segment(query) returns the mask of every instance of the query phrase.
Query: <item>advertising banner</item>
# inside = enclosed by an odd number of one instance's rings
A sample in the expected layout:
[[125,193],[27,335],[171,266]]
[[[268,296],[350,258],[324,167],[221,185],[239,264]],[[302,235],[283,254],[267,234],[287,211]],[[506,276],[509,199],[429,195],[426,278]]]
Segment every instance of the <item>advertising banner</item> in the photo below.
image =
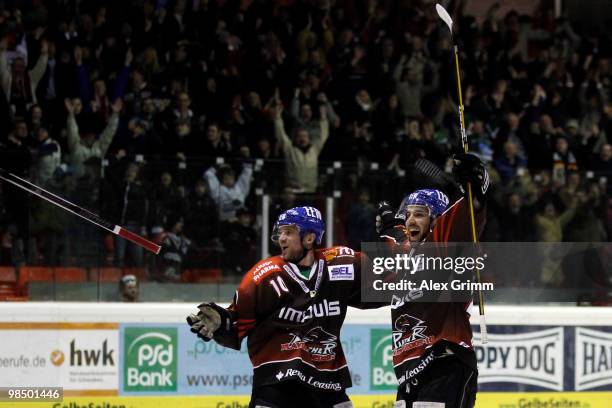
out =
[[[249,395],[252,384],[252,368],[244,341],[240,351],[222,347],[213,341],[205,342],[199,339],[184,324],[158,326],[152,325],[134,325],[126,324],[121,326],[123,364],[122,371],[121,392],[126,395],[158,395],[174,391],[182,395]],[[353,385],[352,391],[364,394],[369,392],[369,374],[370,360],[360,358],[368,352],[370,327],[363,325],[350,325],[342,330],[342,345],[348,360],[355,362],[350,365]],[[160,343],[162,337],[172,337],[169,332],[176,333],[177,342],[170,342],[166,349]],[[172,363],[163,368],[160,363],[167,363],[170,353],[169,348],[171,344],[175,356],[172,361],[175,362],[176,370],[171,369]],[[144,374],[152,370],[149,363],[158,364],[158,374]],[[149,343],[156,340],[159,357],[155,360],[156,346]],[[160,386],[156,379],[163,382]]]
[[574,373],[575,389],[579,391],[599,389],[612,389],[612,332],[578,327],[575,330],[575,347],[574,351],[575,357]]
[[178,390],[178,351],[179,347],[178,336],[179,325],[159,325],[127,326],[123,325],[120,330],[121,342],[121,392],[140,394],[153,392],[174,393]]
[[[489,343],[482,345],[475,325],[474,346],[479,368],[479,390],[484,391],[539,391],[612,391],[612,333],[607,328],[559,327],[507,325],[489,325]],[[127,395],[156,395],[165,394],[196,395],[246,395],[250,393],[252,382],[252,368],[244,341],[239,351],[223,347],[214,342],[204,342],[191,333],[185,324],[141,325],[123,324],[121,328],[121,370],[120,393]],[[352,394],[388,394],[396,389],[397,383],[393,369],[391,332],[386,325],[349,324],[343,327],[341,336],[351,373],[353,386],[350,390]]]
[[179,330],[179,370],[178,387],[179,393],[189,395],[230,395],[235,394],[250,395],[252,380],[252,369],[246,348],[246,341],[243,342],[241,350],[239,351],[223,347],[213,341],[205,342],[197,338],[184,324]]
[[474,342],[479,370],[479,384],[502,383],[507,383],[519,385],[529,385],[544,389],[559,391],[564,390],[564,329],[560,327],[545,330],[523,331],[516,333],[494,333],[496,329],[501,331],[499,327],[494,326],[490,328],[489,341],[485,346],[481,344],[479,335],[475,335]]
[[369,354],[370,358],[369,376],[370,376],[369,386],[371,391],[392,391],[397,389],[397,382],[393,366],[392,355],[392,335],[390,330],[385,328],[372,328],[370,331],[370,350]]
[[[55,408],[109,407],[200,406],[240,408],[247,405],[253,381],[251,364],[244,340],[241,351],[227,349],[213,342],[204,342],[191,333],[185,323],[173,321],[156,323],[152,319],[147,323],[74,323],[0,322],[0,359],[1,387],[64,387],[64,400],[60,403],[35,403]],[[612,326],[604,324],[604,316],[564,325],[558,320],[546,325],[543,318],[533,323],[512,323],[516,318],[512,316],[507,322],[498,317],[497,324],[489,324],[489,343],[481,344],[478,327],[474,325],[474,347],[479,369],[479,394],[477,407],[533,408],[554,407],[609,407],[612,400]],[[357,407],[392,407],[397,384],[392,361],[392,338],[390,328],[382,314],[365,322],[345,324],[341,332],[342,345],[348,360],[353,386],[348,392]],[[0,408],[14,404],[0,401]],[[18,405],[25,407],[30,403],[23,402]]]
[[[21,402],[17,404],[0,402],[0,408],[12,408],[16,406],[23,408],[165,408],[169,407],[192,408],[248,408],[250,397],[243,395],[230,396],[226,395],[202,395],[198,396],[165,396],[147,397],[143,396],[101,397],[67,397],[61,403]],[[476,408],[609,408],[612,394],[604,392],[588,392],[572,393],[558,392],[536,393],[503,393],[491,392],[478,394],[476,402]],[[352,395],[351,400],[355,408],[393,408],[395,397],[393,393],[383,395]]]
[[549,328],[544,326],[498,325],[491,325],[489,329],[489,342],[482,346],[478,332],[474,336],[474,343],[479,369],[479,390],[487,391],[612,391],[612,327],[578,327],[566,326]]
[[2,347],[0,347],[0,372],[4,373],[0,384],[5,387],[50,387],[54,386],[63,387],[68,393],[72,392],[77,394],[81,391],[105,391],[111,395],[117,393],[118,383],[119,346],[117,324],[111,323],[88,323],[82,324],[48,323],[35,324],[23,323],[2,323],[0,333]]

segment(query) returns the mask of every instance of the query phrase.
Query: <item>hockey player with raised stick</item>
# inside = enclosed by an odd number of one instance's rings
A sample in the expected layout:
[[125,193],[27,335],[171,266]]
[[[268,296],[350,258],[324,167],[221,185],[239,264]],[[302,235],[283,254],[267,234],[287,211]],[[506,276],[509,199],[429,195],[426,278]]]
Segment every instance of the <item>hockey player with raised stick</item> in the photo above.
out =
[[254,368],[253,386],[250,407],[284,408],[289,407],[314,407],[344,408],[353,406],[344,390],[352,385],[340,338],[340,331],[348,306],[360,307],[360,282],[361,254],[346,247],[319,248],[325,228],[320,211],[312,207],[296,207],[282,213],[275,224],[272,238],[280,247],[282,254],[260,261],[244,276],[231,305],[226,309],[213,303],[202,303],[197,314],[190,315],[187,319],[192,331],[205,341],[213,340],[226,347],[238,349],[246,336],[249,355]]
[[[394,297],[391,306],[393,341],[393,363],[399,385],[395,407],[400,408],[434,407],[439,408],[468,408],[474,406],[477,389],[477,373],[476,358],[472,343],[472,332],[470,322],[471,302],[418,302],[408,296]],[[462,196],[449,205],[449,199],[442,191],[434,189],[422,189],[409,194],[396,213],[385,201],[378,206],[377,227],[382,240],[392,243],[398,251],[419,250],[423,243],[472,242],[469,208],[466,197]],[[472,154],[455,155],[454,176],[463,187],[471,183],[475,193],[476,219],[477,230],[481,231],[484,226],[485,213],[484,209],[485,197],[489,184],[489,176],[480,160]]]

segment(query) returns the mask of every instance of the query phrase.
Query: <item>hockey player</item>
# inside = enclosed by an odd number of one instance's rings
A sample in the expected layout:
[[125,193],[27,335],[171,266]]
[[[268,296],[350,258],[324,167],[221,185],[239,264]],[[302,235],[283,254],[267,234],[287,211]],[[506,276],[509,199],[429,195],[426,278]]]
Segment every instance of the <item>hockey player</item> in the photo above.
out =
[[[477,387],[477,370],[475,353],[472,346],[472,332],[469,319],[471,302],[418,302],[408,296],[395,297],[391,305],[393,340],[393,365],[399,383],[395,408],[424,407],[447,408],[466,408],[474,406]],[[377,222],[382,240],[391,242],[403,251],[411,249],[417,252],[424,242],[472,242],[469,208],[467,197],[461,197],[449,206],[449,199],[442,191],[432,189],[416,190],[404,199],[396,215],[385,202],[380,204]],[[479,232],[484,225],[484,202],[489,183],[489,177],[479,158],[470,154],[455,155],[454,176],[461,185],[471,182],[475,194],[476,220]]]
[[205,341],[213,340],[228,348],[239,349],[242,340],[246,337],[249,356],[254,368],[253,386],[250,407],[284,408],[289,407],[353,407],[344,389],[352,385],[340,338],[340,330],[345,317],[347,306],[359,306],[361,254],[346,247],[316,249],[322,240],[324,225],[320,211],[312,207],[296,207],[281,213],[274,227],[272,239],[280,246],[281,255],[260,261],[244,276],[231,305],[226,309],[212,303],[201,303],[198,315],[190,315],[187,320],[193,332]]

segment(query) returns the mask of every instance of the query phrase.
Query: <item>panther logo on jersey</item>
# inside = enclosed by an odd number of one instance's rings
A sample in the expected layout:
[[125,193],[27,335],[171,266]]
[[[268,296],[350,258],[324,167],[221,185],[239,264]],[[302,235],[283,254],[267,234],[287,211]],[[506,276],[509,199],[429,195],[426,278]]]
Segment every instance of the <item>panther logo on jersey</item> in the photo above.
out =
[[304,333],[289,333],[292,337],[290,342],[281,344],[281,351],[286,351],[299,349],[306,350],[311,354],[313,361],[329,361],[335,359],[335,353],[334,351],[337,346],[337,336],[327,332],[321,326],[317,326]]
[[394,326],[396,331],[405,332],[411,329],[413,333],[413,337],[418,338],[424,338],[421,333],[428,327],[423,325],[424,321],[412,316],[407,314],[403,314],[396,319]]
[[408,314],[402,314],[394,321],[393,341],[394,355],[400,354],[401,352],[415,348],[425,344],[432,344],[434,337],[424,335],[427,328],[424,321]]

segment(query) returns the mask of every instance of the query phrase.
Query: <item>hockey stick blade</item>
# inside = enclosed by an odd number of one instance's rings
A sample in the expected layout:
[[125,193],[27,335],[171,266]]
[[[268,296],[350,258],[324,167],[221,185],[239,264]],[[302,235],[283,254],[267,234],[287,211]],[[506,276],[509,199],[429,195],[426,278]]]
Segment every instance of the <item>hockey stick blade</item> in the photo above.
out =
[[143,237],[128,230],[124,228],[119,226],[118,232],[116,234],[121,237],[133,243],[138,245],[147,250],[157,255],[161,251],[161,246],[158,245],[148,240]]
[[436,5],[436,10],[439,16],[445,23],[449,29],[452,36],[452,30],[453,22],[451,17],[444,7],[438,3]]
[[457,183],[451,175],[443,171],[435,164],[429,160],[420,158],[414,164],[414,169],[418,172],[420,176],[425,178],[427,183],[432,185],[430,187],[437,187],[443,190],[449,197],[453,197],[459,194],[462,194],[462,189]]

